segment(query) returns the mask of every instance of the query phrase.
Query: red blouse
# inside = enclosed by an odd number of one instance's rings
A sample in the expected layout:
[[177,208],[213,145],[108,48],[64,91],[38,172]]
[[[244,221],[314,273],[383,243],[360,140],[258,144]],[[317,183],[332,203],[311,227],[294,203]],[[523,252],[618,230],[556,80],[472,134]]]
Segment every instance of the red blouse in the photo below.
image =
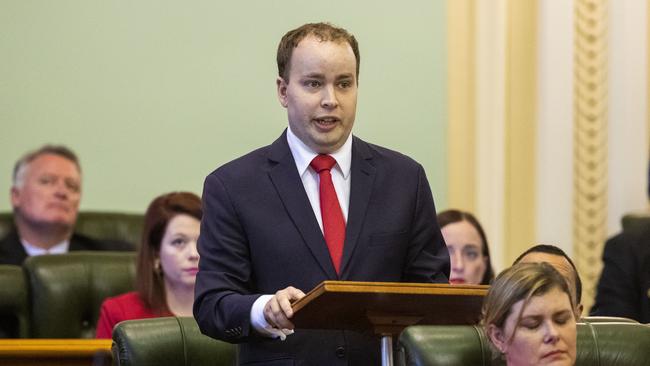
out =
[[166,316],[174,316],[169,311],[162,314],[156,314],[144,304],[137,292],[130,292],[115,297],[107,298],[103,303],[101,307],[100,314],[96,330],[96,338],[112,338],[112,331],[114,326],[118,323],[125,320],[142,319]]

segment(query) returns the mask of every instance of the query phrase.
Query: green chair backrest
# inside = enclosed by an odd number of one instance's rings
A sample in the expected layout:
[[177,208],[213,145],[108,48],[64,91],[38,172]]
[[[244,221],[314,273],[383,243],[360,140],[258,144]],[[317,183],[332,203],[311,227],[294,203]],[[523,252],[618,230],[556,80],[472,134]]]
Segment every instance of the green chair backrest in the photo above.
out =
[[29,318],[28,289],[25,279],[25,275],[21,266],[11,265],[0,265],[0,338],[25,338],[29,337]]
[[[402,365],[419,366],[506,365],[494,352],[481,326],[458,325],[456,326],[414,326],[406,328],[399,337],[399,350],[398,360]],[[601,322],[597,323],[577,323],[577,353],[576,366],[647,366],[650,361],[650,326],[632,322]]]
[[100,307],[105,298],[132,291],[135,284],[135,264],[136,252],[89,252],[79,251],[58,255],[46,255],[29,257],[24,264],[29,284],[29,298],[31,306],[31,338],[94,338]]
[[159,365],[174,366],[236,366],[236,349],[234,345],[217,340],[201,334],[195,320],[190,317],[164,317],[158,318],[124,321],[116,325],[113,331],[113,358],[116,365],[121,366],[155,366]]
[[[138,247],[141,239],[144,218],[143,214],[138,214],[111,212],[82,211],[84,212],[79,212],[75,228],[75,232],[97,239],[110,240],[117,240],[131,243]],[[11,229],[13,225],[13,214],[10,212],[4,212],[0,214],[0,238],[4,237]]]
[[639,213],[631,213],[627,214],[622,217],[621,222],[622,228],[624,232],[635,233],[639,233],[649,228],[650,228],[650,213],[641,212]]

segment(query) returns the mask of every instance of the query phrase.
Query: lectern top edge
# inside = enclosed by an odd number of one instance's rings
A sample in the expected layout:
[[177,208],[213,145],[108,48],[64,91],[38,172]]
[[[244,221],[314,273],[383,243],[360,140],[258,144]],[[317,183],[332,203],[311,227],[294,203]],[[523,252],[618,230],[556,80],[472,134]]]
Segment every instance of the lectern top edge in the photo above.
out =
[[442,284],[418,283],[378,282],[341,281],[323,281],[303,298],[297,301],[293,305],[294,312],[299,310],[312,300],[328,292],[351,293],[374,293],[397,294],[449,295],[450,296],[485,296],[489,287],[484,285],[456,285]]

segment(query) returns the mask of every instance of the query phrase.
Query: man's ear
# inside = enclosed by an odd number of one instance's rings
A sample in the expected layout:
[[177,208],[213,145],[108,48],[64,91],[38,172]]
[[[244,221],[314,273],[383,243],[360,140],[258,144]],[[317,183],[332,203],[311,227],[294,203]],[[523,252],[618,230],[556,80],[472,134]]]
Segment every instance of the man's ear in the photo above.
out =
[[287,99],[287,84],[283,78],[279,76],[278,76],[276,80],[276,83],[278,98],[282,106],[286,108],[288,106]]
[[501,353],[505,353],[507,349],[507,345],[506,338],[503,331],[493,324],[489,324],[487,328],[487,334],[490,339],[495,346]]
[[20,202],[20,191],[17,187],[13,186],[12,186],[10,190],[10,196],[12,207],[16,207],[19,206]]

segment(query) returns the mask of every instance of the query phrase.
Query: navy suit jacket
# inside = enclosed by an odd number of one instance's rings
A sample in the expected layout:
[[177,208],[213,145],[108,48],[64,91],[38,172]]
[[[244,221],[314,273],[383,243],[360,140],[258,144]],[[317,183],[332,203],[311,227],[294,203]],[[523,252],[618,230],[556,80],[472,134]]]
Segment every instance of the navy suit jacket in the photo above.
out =
[[591,315],[616,316],[631,318],[643,323],[650,323],[650,228],[637,233],[621,233],[609,239],[606,243],[602,258],[604,265],[597,287],[597,293],[594,305],[591,310]]
[[[113,241],[97,240],[74,232],[70,240],[69,251],[132,251],[136,249],[132,244],[120,241]],[[28,256],[20,240],[17,230],[14,227],[5,237],[0,240],[0,264],[6,264],[21,265]]]
[[298,330],[285,341],[259,336],[250,326],[250,313],[252,305],[261,294],[272,294],[290,285],[307,292],[325,280],[379,281],[394,282],[448,282],[449,256],[437,223],[433,199],[423,168],[413,160],[399,153],[370,144],[353,136],[349,211],[340,277],[335,271],[323,235],[308,199],[287,142],[285,133],[272,144],[250,153],[215,170],[205,180],[203,195],[203,217],[198,245],[200,260],[195,291],[194,314],[203,333],[219,339],[240,344],[239,357],[240,364],[281,365],[374,365],[379,364],[379,341],[371,335],[346,331]]

